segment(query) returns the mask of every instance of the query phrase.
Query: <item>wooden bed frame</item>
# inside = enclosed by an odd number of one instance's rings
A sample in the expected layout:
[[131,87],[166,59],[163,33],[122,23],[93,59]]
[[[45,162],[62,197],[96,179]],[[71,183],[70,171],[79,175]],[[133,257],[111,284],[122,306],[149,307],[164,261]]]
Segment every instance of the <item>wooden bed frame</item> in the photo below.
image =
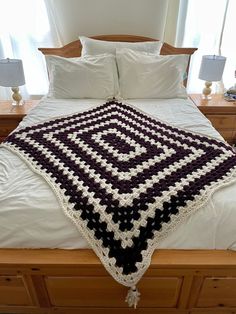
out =
[[[141,300],[136,310],[128,307],[124,300],[128,289],[117,283],[107,272],[92,250],[62,250],[56,249],[52,250],[40,249],[0,249],[0,313],[51,313],[76,314],[117,314],[140,313],[144,314],[165,313],[185,314],[190,313],[211,313],[220,314],[227,313],[236,314],[236,253],[231,251],[209,250],[158,250],[154,253],[151,265],[138,285],[141,295]],[[67,57],[80,56],[81,46],[79,40],[60,48],[44,48],[38,49],[45,54],[52,54]],[[141,41],[154,40],[146,37],[122,35],[113,35],[111,36],[97,36],[92,38],[105,40],[137,42]],[[164,43],[161,54],[173,54],[186,53],[191,55],[196,49],[190,48],[176,48]]]

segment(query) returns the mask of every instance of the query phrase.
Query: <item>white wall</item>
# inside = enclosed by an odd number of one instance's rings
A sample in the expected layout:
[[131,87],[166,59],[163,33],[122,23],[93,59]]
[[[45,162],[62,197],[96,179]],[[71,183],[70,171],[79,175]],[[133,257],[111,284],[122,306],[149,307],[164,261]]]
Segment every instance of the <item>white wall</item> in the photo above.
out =
[[53,7],[55,18],[62,44],[66,44],[77,39],[78,35],[84,35],[88,36],[106,34],[124,34],[141,35],[159,39],[163,39],[166,20],[168,0],[47,0]]

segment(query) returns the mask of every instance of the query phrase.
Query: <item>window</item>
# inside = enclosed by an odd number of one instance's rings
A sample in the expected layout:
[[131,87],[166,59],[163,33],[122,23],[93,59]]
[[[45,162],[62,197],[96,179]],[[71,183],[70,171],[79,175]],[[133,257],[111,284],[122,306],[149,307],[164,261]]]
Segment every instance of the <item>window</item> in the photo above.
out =
[[190,92],[201,92],[204,84],[198,77],[202,54],[221,54],[227,58],[223,78],[223,83],[227,89],[235,83],[234,72],[236,69],[236,42],[234,38],[234,32],[236,29],[236,21],[235,17],[236,7],[236,0],[223,0],[219,1],[211,0],[188,0],[187,13],[183,42],[184,47],[190,46],[194,47],[198,47],[198,50],[193,58],[190,72],[188,90]]
[[[46,71],[44,59],[42,55],[37,48],[40,47],[46,47],[56,45],[55,40],[48,17],[47,9],[43,0],[8,0],[6,1],[0,0],[1,7],[0,14],[0,58],[17,58],[22,59],[24,68],[26,83],[25,87],[21,87],[21,92],[25,98],[30,95],[42,95],[46,93],[48,88],[47,72]],[[5,99],[10,94],[9,89],[1,87],[0,92]]]

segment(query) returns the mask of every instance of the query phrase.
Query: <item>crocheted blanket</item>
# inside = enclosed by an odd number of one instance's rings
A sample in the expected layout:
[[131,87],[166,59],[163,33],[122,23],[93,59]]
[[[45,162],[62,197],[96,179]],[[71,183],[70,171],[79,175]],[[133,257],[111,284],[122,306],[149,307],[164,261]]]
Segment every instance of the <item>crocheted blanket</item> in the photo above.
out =
[[138,282],[149,265],[153,251],[163,239],[191,214],[199,210],[216,189],[236,179],[236,155],[227,143],[169,125],[152,117],[129,105],[113,100],[84,112],[58,118],[16,131],[8,137],[3,146],[19,155],[36,172],[45,178],[56,194],[65,213],[75,224],[97,254],[108,271],[121,284],[131,287]]

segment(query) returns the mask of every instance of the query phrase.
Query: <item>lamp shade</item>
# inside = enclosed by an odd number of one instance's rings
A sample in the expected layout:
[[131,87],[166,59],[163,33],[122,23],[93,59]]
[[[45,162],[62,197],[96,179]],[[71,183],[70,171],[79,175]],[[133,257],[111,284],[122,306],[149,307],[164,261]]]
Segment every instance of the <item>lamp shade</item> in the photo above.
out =
[[222,77],[225,65],[226,59],[226,58],[222,56],[210,55],[204,55],[202,58],[201,66],[200,68],[199,75],[199,79],[212,82],[213,81],[220,81]]
[[0,86],[9,87],[17,87],[25,84],[25,79],[24,74],[22,61],[18,59],[1,59],[0,62]]

